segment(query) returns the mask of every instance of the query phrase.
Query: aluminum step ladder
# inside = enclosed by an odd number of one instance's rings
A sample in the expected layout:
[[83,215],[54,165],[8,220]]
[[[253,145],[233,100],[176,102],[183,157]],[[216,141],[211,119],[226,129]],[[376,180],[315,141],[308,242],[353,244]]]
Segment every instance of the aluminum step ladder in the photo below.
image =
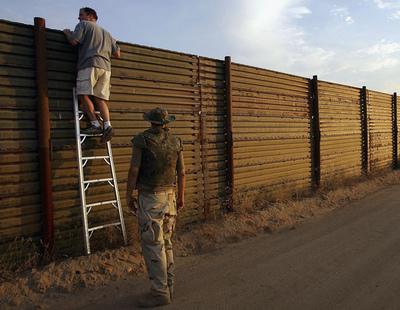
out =
[[[87,137],[99,137],[102,135],[98,134],[92,135],[82,134],[80,128],[80,121],[84,115],[83,111],[79,110],[79,106],[75,88],[73,88],[74,111],[76,134],[76,139],[78,156],[79,176],[79,183],[83,223],[85,248],[88,255],[91,253],[90,243],[90,239],[94,231],[108,227],[116,226],[121,231],[125,245],[127,244],[127,239],[121,203],[118,189],[118,185],[112,153],[111,142],[109,141],[106,143],[107,155],[103,156],[83,156],[82,145]],[[119,220],[97,226],[89,227],[88,217],[93,208],[98,207],[104,205],[111,205],[119,212]],[[115,199],[106,201],[101,201],[88,204],[86,201],[86,192],[91,184],[108,183],[113,190]],[[89,180],[85,180],[84,169],[85,165],[92,160],[102,160],[110,167],[111,177],[107,178]],[[95,114],[100,114],[97,110]]]

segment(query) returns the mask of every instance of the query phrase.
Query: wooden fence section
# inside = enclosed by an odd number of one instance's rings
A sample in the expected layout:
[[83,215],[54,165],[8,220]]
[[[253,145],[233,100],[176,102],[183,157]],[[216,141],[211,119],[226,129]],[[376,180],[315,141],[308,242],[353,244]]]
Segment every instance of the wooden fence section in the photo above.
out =
[[374,91],[367,91],[367,98],[368,122],[369,144],[369,167],[370,171],[375,171],[391,167],[393,162],[393,148],[392,125],[392,97],[391,95]]
[[270,190],[277,187],[306,188],[311,185],[310,133],[309,100],[309,80],[304,78],[232,63],[233,128],[235,177],[238,191],[260,187],[265,187]]
[[320,148],[321,168],[321,183],[328,182],[334,179],[346,177],[354,177],[362,175],[361,162],[361,143],[362,143],[361,130],[360,89],[342,85],[319,81],[318,86],[319,110],[319,116],[321,136]]
[[1,167],[0,180],[0,253],[4,250],[1,245],[8,241],[12,241],[16,237],[25,236],[38,240],[41,236],[41,204],[39,182],[40,177],[37,135],[36,111],[35,54],[33,27],[25,25],[0,21],[0,104],[1,108],[0,119],[0,163]]
[[[178,216],[180,224],[217,217],[231,199],[230,193],[293,191],[316,188],[320,181],[327,182],[337,178],[357,177],[364,173],[397,166],[398,151],[398,120],[397,96],[326,82],[291,75],[214,59],[125,43],[121,43],[122,59],[112,59],[111,121],[116,131],[112,144],[120,194],[128,228],[135,219],[126,212],[125,199],[127,175],[130,163],[132,137],[150,126],[142,117],[143,113],[158,106],[165,107],[178,118],[171,125],[171,131],[183,139],[187,176],[186,209]],[[0,20],[0,166],[0,251],[16,238],[29,237],[38,242],[42,237],[41,226],[42,221],[37,122],[37,103],[34,36],[32,26]],[[54,201],[55,248],[57,253],[80,253],[83,245],[73,107],[72,88],[75,82],[76,50],[68,45],[61,31],[47,29],[48,84],[51,127],[52,192]],[[91,161],[85,169],[87,179],[104,178],[110,175],[107,166],[101,161]],[[106,184],[89,187],[88,202],[111,200],[113,194]],[[92,225],[101,220],[112,221],[117,214],[111,207],[103,206],[91,210]],[[105,148],[94,138],[84,143],[84,156],[98,156],[105,154]],[[230,131],[233,127],[233,164],[230,160]],[[96,232],[92,237],[98,239],[103,237]],[[131,235],[138,232],[128,231]]]

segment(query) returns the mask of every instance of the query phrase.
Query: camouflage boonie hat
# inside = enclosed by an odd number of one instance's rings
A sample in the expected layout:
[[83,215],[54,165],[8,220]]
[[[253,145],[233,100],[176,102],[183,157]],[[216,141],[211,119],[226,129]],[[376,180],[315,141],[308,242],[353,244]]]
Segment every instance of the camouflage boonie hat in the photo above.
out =
[[174,115],[169,115],[167,110],[163,108],[157,108],[153,109],[148,112],[144,113],[143,116],[144,120],[148,121],[155,124],[163,125],[171,122],[176,120],[174,119],[176,119]]

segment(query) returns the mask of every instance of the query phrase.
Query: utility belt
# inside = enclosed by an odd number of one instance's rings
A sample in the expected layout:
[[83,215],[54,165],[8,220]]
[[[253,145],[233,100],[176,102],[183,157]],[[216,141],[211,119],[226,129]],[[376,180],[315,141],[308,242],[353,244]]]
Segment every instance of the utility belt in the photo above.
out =
[[167,187],[151,188],[141,187],[139,184],[138,189],[138,194],[142,193],[155,194],[164,192],[167,193],[175,193],[175,187]]

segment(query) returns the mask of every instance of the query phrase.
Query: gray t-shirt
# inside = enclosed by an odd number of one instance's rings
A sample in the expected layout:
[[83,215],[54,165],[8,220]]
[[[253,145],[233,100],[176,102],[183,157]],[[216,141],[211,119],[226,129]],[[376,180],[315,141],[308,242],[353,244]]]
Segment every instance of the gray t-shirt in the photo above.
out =
[[111,35],[111,34],[99,26],[95,22],[87,21],[80,21],[77,25],[69,38],[79,42],[79,52],[78,57],[77,70],[92,67],[101,68],[111,72],[111,63],[110,59],[112,54],[118,50],[118,46],[115,39]]

